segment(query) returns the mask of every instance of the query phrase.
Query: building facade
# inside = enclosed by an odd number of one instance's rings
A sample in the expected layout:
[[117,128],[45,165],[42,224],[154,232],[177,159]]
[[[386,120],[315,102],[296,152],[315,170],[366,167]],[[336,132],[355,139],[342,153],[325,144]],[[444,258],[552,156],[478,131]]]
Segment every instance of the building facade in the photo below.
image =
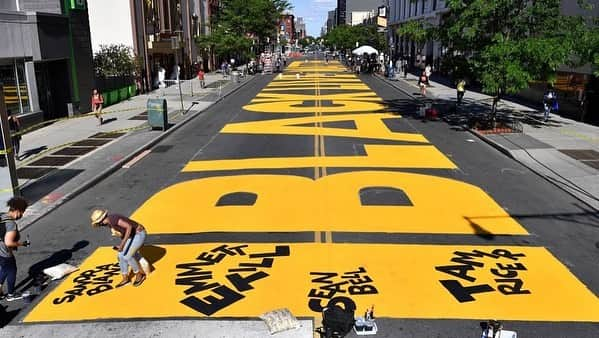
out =
[[168,79],[189,78],[194,74],[197,68],[201,67],[207,70],[215,69],[213,51],[207,50],[199,50],[194,40],[199,36],[210,34],[212,17],[218,14],[218,1],[214,0],[130,0],[134,39],[134,53],[143,60],[143,85],[145,89],[156,88],[158,71],[161,67],[165,69]]
[[305,18],[299,17],[296,18],[295,26],[295,30],[296,34],[295,39],[296,41],[305,38],[307,35],[306,29],[306,25],[304,19]]
[[280,41],[284,39],[289,43],[294,43],[295,39],[295,16],[292,14],[284,14],[279,21],[278,28],[279,26],[279,33],[278,37]]
[[21,115],[21,120],[28,124],[38,122],[44,119],[52,119],[67,116],[71,104],[74,111],[88,112],[91,108],[89,100],[94,80],[92,61],[92,53],[86,0],[5,0],[0,2],[0,44],[4,47],[0,48],[0,81],[3,85],[5,93],[5,102],[8,109]]
[[346,4],[346,0],[337,0],[336,15],[336,26],[346,24],[347,20],[347,15],[346,8],[347,10]]
[[385,6],[388,0],[345,0],[345,19],[344,23],[350,25],[355,25],[362,24],[363,20],[369,17],[373,17],[377,15],[377,9],[381,6]]
[[427,64],[434,64],[438,63],[443,54],[443,49],[441,44],[435,41],[428,41],[420,46],[406,38],[402,37],[397,34],[397,30],[402,24],[412,20],[418,20],[425,21],[434,26],[438,26],[441,22],[443,15],[448,11],[445,0],[389,0],[388,21],[388,40],[390,48],[390,52],[394,59],[401,58],[407,58],[412,65],[423,68]]
[[337,9],[335,9],[328,12],[328,16],[326,24],[326,33],[328,33],[332,31],[337,25]]

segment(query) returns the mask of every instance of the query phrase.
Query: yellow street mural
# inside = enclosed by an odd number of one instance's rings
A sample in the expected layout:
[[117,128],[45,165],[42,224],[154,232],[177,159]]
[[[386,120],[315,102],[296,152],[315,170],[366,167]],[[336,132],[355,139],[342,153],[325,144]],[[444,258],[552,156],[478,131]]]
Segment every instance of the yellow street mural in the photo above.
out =
[[[332,66],[324,68],[322,64],[313,62],[307,64],[295,62],[288,69],[286,75],[276,79],[266,88],[288,90],[290,84],[311,87],[314,94],[261,93],[244,109],[262,113],[308,113],[312,115],[290,118],[270,117],[266,120],[231,123],[222,128],[221,134],[257,134],[314,136],[314,156],[254,158],[192,161],[184,167],[183,172],[196,172],[259,169],[315,168],[314,179],[283,175],[233,175],[187,181],[174,185],[159,192],[140,207],[132,216],[147,227],[151,233],[190,233],[220,231],[326,231],[471,234],[478,233],[509,234],[527,234],[526,230],[513,219],[483,191],[477,187],[458,181],[431,176],[384,171],[390,169],[456,169],[456,165],[419,133],[391,132],[384,121],[402,119],[398,115],[382,112],[384,106],[380,98],[363,84],[364,90],[348,90],[335,94],[321,94],[322,85],[329,83],[341,84],[359,81],[353,74],[341,73],[342,67]],[[404,144],[388,145],[364,144],[365,155],[349,154],[345,156],[326,154],[325,137],[338,137],[396,142]],[[362,197],[370,190],[389,191],[393,195],[405,194],[403,203],[385,202],[369,202]],[[355,128],[351,129],[325,127],[327,122],[352,122]],[[359,171],[327,176],[326,168],[347,168]],[[190,210],[189,214],[170,215],[172,208]],[[169,222],[162,222],[165,216],[169,214]],[[243,204],[231,202],[240,198]]]
[[238,244],[207,243],[188,245],[173,245],[149,248],[150,254],[145,253],[157,268],[141,287],[114,288],[120,278],[113,249],[100,248],[84,262],[79,271],[70,276],[54,290],[25,318],[24,322],[62,321],[119,318],[207,317],[254,317],[276,308],[287,307],[295,316],[317,316],[330,298],[341,297],[356,304],[359,312],[374,304],[378,317],[446,319],[450,318],[557,321],[580,321],[599,322],[599,299],[578,280],[544,248],[532,247],[492,246],[322,244]]
[[[341,231],[368,232],[441,233],[468,233],[527,234],[527,232],[486,194],[479,188],[459,181],[426,175],[379,171],[357,171],[322,177],[315,181],[309,178],[281,175],[240,175],[213,177],[188,181],[172,186],[155,195],[137,210],[132,217],[142,223],[152,233],[188,233],[218,231]],[[399,205],[369,203],[361,198],[368,189],[381,187],[404,192],[410,202]],[[245,199],[242,205],[223,202],[236,195],[250,195],[250,203]],[[172,213],[171,210],[186,210],[186,213]],[[440,201],[439,196],[451,196]]]
[[[434,175],[458,168],[449,158],[417,132],[393,132],[387,125],[401,121],[401,116],[387,112],[384,101],[338,63],[294,62],[243,109],[242,119],[224,126],[218,138],[233,135],[279,135],[302,136],[315,152],[301,156],[239,158],[226,153],[222,159],[192,160],[183,168],[181,177],[204,177],[185,180],[159,191],[136,210],[131,217],[144,225],[150,234],[178,234],[211,232],[315,232],[315,241],[328,243],[282,244],[209,243],[144,247],[142,254],[157,268],[140,287],[114,288],[121,277],[112,248],[98,248],[82,265],[80,269],[47,295],[25,318],[24,322],[38,322],[104,319],[190,317],[254,317],[276,308],[287,307],[296,316],[320,316],[322,308],[330,299],[338,297],[357,305],[358,313],[375,304],[378,317],[404,318],[565,321],[599,322],[599,299],[546,249],[539,247],[448,245],[332,244],[332,232],[523,235],[529,233],[483,190],[471,184]],[[365,151],[343,154],[326,149],[329,138],[346,138]],[[289,175],[289,171],[298,168],[315,168],[311,177]],[[280,170],[272,172],[236,172],[261,169]],[[413,172],[419,169],[427,169],[426,174]]]

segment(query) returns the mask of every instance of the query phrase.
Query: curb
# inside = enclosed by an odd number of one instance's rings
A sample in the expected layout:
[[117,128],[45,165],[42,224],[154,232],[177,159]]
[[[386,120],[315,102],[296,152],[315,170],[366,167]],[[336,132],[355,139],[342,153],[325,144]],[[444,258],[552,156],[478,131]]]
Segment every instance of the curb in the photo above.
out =
[[202,112],[212,107],[224,99],[242,88],[247,84],[257,78],[255,76],[243,82],[237,87],[222,96],[202,110],[195,113],[189,116],[148,142],[138,148],[131,153],[101,172],[91,179],[81,185],[73,191],[67,194],[46,209],[42,210],[38,215],[19,226],[20,230],[24,230],[62,205],[91,187],[122,167],[123,165],[131,160],[142,152],[155,145],[174,132],[185,125],[196,117],[201,115]]
[[468,131],[486,143],[499,151],[510,158],[517,161],[518,162],[513,155],[510,150],[500,144],[495,142],[488,138],[484,135],[475,130],[464,126],[464,129]]

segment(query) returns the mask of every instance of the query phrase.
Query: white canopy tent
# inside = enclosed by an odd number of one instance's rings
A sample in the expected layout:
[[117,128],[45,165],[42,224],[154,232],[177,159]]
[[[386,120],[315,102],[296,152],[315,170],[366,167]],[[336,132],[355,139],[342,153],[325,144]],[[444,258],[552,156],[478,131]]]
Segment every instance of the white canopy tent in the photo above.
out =
[[364,45],[357,48],[352,51],[352,54],[357,55],[369,54],[368,55],[374,54],[378,55],[379,54],[377,50],[372,47],[367,45]]

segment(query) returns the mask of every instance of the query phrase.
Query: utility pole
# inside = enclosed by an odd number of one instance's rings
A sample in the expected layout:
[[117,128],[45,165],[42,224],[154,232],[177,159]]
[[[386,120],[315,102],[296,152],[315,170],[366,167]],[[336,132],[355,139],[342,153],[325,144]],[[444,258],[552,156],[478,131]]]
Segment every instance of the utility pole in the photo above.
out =
[[4,205],[12,197],[20,194],[18,186],[18,181],[16,173],[16,166],[14,157],[7,113],[2,85],[0,83],[0,204]]

